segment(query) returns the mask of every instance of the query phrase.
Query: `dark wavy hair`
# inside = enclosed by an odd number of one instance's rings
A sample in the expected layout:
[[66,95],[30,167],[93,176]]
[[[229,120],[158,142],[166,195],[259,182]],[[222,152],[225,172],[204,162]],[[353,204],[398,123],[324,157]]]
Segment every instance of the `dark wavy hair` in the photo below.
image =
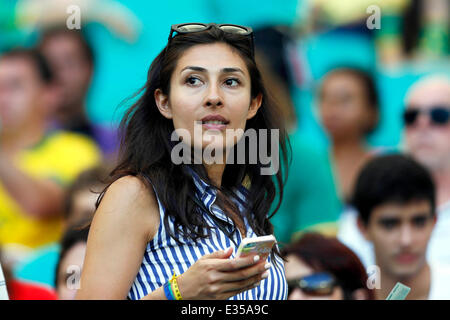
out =
[[366,286],[368,276],[364,267],[357,255],[335,237],[327,237],[319,233],[313,232],[307,232],[288,246],[282,249],[282,256],[293,255],[308,265],[316,272],[329,272],[336,278],[344,293],[344,300],[354,300],[353,294],[355,290],[362,289],[366,290],[368,300],[374,300],[374,291]]
[[[177,34],[154,60],[149,68],[147,82],[134,96],[142,95],[126,112],[120,124],[121,142],[118,165],[110,174],[111,181],[98,198],[97,208],[110,184],[121,177],[131,175],[138,178],[148,186],[152,185],[166,212],[164,224],[168,231],[168,217],[174,218],[175,228],[181,227],[181,235],[195,241],[200,238],[207,238],[210,232],[203,214],[209,214],[216,222],[221,230],[231,237],[236,230],[236,226],[229,232],[224,221],[215,218],[206,208],[201,209],[202,204],[196,198],[192,170],[217,192],[217,205],[236,222],[242,222],[245,216],[248,220],[249,224],[257,235],[265,235],[273,233],[273,227],[269,221],[271,217],[279,208],[282,200],[284,185],[286,181],[290,159],[290,145],[283,121],[276,106],[266,92],[261,76],[253,56],[248,36],[226,33],[214,27],[204,31],[187,34]],[[158,88],[167,96],[170,92],[170,80],[178,61],[185,51],[194,46],[223,42],[240,55],[247,67],[251,78],[251,97],[255,98],[259,94],[263,94],[262,104],[255,116],[246,122],[246,129],[279,129],[280,170],[273,175],[261,175],[260,170],[266,166],[258,158],[256,164],[231,164],[227,163],[223,174],[221,187],[217,187],[211,182],[203,165],[195,164],[174,164],[171,159],[171,151],[176,144],[170,140],[174,128],[173,121],[162,116],[155,102],[154,93]],[[242,203],[245,208],[241,213],[232,199],[239,200],[235,190],[243,184],[244,179],[250,183],[246,191],[246,201]],[[268,212],[277,195],[278,203],[272,213]],[[269,133],[267,147],[270,153],[271,137]],[[258,153],[261,146],[258,136],[257,147]],[[178,238],[171,233],[172,237],[179,242]],[[234,155],[237,154],[235,145]],[[247,146],[246,157],[249,152]]]

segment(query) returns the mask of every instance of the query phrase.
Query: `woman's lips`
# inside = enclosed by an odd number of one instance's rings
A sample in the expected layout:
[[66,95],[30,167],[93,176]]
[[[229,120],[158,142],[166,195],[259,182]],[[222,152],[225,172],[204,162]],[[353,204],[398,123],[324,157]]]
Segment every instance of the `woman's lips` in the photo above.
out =
[[211,114],[207,116],[206,116],[201,119],[202,123],[202,127],[207,130],[224,130],[227,126],[229,124],[229,120],[226,119],[226,118],[219,114]]
[[224,130],[227,126],[226,124],[222,124],[206,123],[202,123],[202,127],[208,130]]

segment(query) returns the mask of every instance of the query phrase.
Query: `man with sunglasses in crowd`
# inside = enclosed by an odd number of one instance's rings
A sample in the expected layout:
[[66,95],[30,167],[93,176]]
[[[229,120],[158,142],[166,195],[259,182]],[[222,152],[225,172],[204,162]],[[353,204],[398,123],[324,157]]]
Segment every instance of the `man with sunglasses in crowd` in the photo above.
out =
[[406,109],[404,113],[406,151],[416,160],[427,168],[431,173],[436,186],[437,208],[437,222],[430,240],[428,258],[439,263],[450,265],[450,251],[448,247],[450,243],[450,78],[442,76],[430,76],[413,85],[406,98]]
[[[450,79],[444,76],[436,75],[431,75],[415,83],[409,90],[406,96],[403,117],[405,128],[405,151],[430,171],[436,186],[436,203],[437,221],[428,245],[427,255],[428,261],[434,261],[440,264],[450,266],[450,251],[448,247],[450,240],[450,194]],[[357,211],[340,221],[338,238],[353,250],[359,257],[366,267],[376,264],[372,244],[364,239],[356,225]]]

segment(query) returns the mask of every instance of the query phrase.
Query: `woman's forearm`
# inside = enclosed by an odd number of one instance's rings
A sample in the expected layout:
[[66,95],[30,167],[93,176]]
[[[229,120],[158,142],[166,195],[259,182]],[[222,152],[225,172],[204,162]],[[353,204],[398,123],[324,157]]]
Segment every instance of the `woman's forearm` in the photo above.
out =
[[165,296],[163,287],[161,287],[152,292],[140,299],[141,300],[167,300],[166,296]]

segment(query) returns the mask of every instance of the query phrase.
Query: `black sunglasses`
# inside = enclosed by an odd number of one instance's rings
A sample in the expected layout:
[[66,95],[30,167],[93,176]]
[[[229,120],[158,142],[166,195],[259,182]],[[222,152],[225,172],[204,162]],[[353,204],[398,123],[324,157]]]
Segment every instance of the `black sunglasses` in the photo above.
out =
[[409,107],[408,109],[404,111],[403,115],[403,119],[406,126],[411,126],[415,123],[418,118],[419,114],[424,113],[428,114],[432,123],[436,125],[444,125],[448,123],[450,119],[450,106],[443,106],[437,105],[427,110],[423,110],[418,108],[413,107]]
[[175,32],[179,34],[186,34],[204,31],[209,29],[213,27],[217,28],[223,31],[223,32],[241,35],[244,36],[249,36],[251,41],[251,54],[254,59],[254,39],[253,32],[252,28],[245,26],[230,24],[223,24],[207,23],[209,24],[201,23],[184,23],[182,24],[175,24],[171,26],[170,34],[168,39],[168,43],[166,48],[168,48],[173,37],[173,33]]
[[316,296],[322,296],[331,295],[334,289],[337,284],[336,279],[330,273],[323,272],[319,273],[316,273],[296,279],[290,280],[287,281],[288,285],[288,296],[297,288],[301,289],[305,294]]

